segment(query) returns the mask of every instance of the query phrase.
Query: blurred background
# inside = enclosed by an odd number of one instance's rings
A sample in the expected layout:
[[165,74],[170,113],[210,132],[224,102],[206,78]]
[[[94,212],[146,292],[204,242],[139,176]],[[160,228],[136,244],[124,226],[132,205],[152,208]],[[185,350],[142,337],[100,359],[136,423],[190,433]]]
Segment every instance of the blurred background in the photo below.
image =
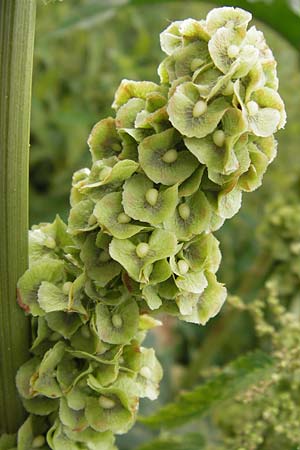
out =
[[[46,5],[39,1],[38,10],[34,68],[30,165],[30,216],[31,224],[53,220],[57,212],[67,220],[69,205],[69,195],[72,173],[76,170],[90,165],[90,156],[86,142],[90,129],[97,121],[113,113],[111,108],[114,92],[123,78],[158,81],[157,67],[163,56],[159,43],[159,34],[171,21],[192,17],[196,19],[204,18],[208,11],[216,5],[200,1],[177,1],[75,0],[67,0]],[[288,122],[286,128],[278,134],[279,153],[264,179],[263,187],[253,193],[244,195],[243,206],[238,215],[226,223],[219,234],[223,258],[218,278],[226,284],[231,294],[240,294],[248,302],[255,296],[271,267],[277,264],[268,245],[270,211],[300,191],[300,57],[300,2],[277,0],[268,2],[238,1],[227,4],[250,8],[255,18],[265,19],[257,25],[263,31],[277,59],[281,94],[286,104]],[[250,319],[227,308],[205,328],[179,323],[169,320],[159,334],[153,335],[151,339],[159,342],[159,353],[165,372],[160,398],[154,407],[172,399],[179,390],[189,388],[202,379],[204,371],[225,363],[258,345]],[[120,448],[129,450],[149,438],[150,432],[138,425],[130,434],[120,440]],[[143,407],[143,412],[154,406],[147,403]]]

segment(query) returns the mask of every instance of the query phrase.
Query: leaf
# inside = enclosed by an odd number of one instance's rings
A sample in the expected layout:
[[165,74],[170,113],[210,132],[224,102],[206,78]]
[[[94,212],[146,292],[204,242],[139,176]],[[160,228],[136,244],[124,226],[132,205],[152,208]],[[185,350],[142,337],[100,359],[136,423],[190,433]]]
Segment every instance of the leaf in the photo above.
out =
[[[211,208],[203,192],[198,191],[191,196],[186,197],[186,201],[179,204],[173,216],[167,219],[164,224],[166,229],[174,232],[179,240],[189,240],[193,235],[197,235],[208,229],[211,216]],[[184,207],[187,210],[186,216],[184,216],[181,209],[179,209]]]
[[142,291],[142,295],[150,309],[153,310],[157,309],[162,305],[162,301],[158,294],[157,293],[157,288],[154,287],[150,285],[145,287],[144,287]]
[[217,271],[221,262],[221,253],[219,249],[219,242],[212,233],[208,233],[201,234],[195,239],[190,243],[186,244],[183,251],[184,256],[188,262],[191,269],[195,271],[199,271],[205,269],[214,273]]
[[71,441],[63,432],[61,423],[57,420],[54,424],[50,429],[47,434],[47,441],[50,447],[51,448],[57,450],[80,450],[81,446],[81,444],[80,444],[75,441]]
[[[168,107],[168,111],[172,125],[181,133],[188,137],[193,137],[202,138],[213,132],[224,115],[229,106],[229,104],[224,97],[220,97],[213,100],[208,104],[201,98],[199,90],[195,84],[191,82],[186,82],[178,86],[169,101]],[[203,110],[198,112],[194,109],[198,107],[199,103],[203,104]]]
[[47,425],[44,418],[36,416],[30,415],[27,419],[18,430],[18,439],[17,437],[18,447],[17,445],[18,450],[32,450],[35,446],[37,438],[40,444],[39,446],[40,450],[44,450],[48,448],[46,445],[45,438],[43,435],[47,429]]
[[114,278],[120,273],[121,267],[114,261],[110,257],[108,253],[107,248],[103,249],[97,247],[96,242],[96,236],[91,233],[86,239],[82,247],[81,251],[80,256],[84,264],[86,272],[88,276],[91,280],[97,281],[99,286],[104,286],[110,281]]
[[198,318],[200,324],[205,325],[210,318],[215,317],[220,310],[227,296],[227,291],[223,284],[219,283],[213,273],[207,272],[205,274],[208,284],[201,297],[200,302],[198,309]]
[[38,291],[38,300],[39,304],[43,310],[47,313],[57,311],[64,311],[67,309],[68,301],[68,297],[61,291],[63,290],[59,288],[54,284],[46,281],[42,281]]
[[[162,188],[159,191],[153,188],[153,183],[145,176],[141,174],[137,174],[125,182],[122,201],[125,213],[134,219],[140,221],[148,222],[152,225],[158,225],[173,215],[178,199],[178,191],[177,184],[166,189]],[[154,192],[155,197],[153,202],[149,204],[148,197]],[[135,226],[136,232],[141,231],[142,227]],[[122,236],[126,238],[131,236]]]
[[115,94],[115,98],[112,107],[117,110],[123,105],[127,103],[131,98],[138,98],[146,100],[148,94],[155,92],[160,92],[160,86],[152,82],[148,81],[135,81],[123,79]]
[[[140,162],[142,168],[150,179],[156,183],[161,183],[165,185],[170,185],[183,182],[185,180],[194,172],[198,165],[198,162],[195,157],[191,154],[180,144],[181,138],[179,134],[172,127],[158,134],[153,135],[143,140],[138,149]],[[164,158],[168,157],[171,151],[174,153],[174,158],[170,160]],[[183,150],[177,151],[177,147],[183,147]]]
[[229,22],[231,27],[238,30],[242,29],[245,30],[252,17],[250,13],[239,8],[223,7],[225,8],[214,9],[209,12],[206,20],[208,32],[214,34],[218,29],[227,25],[227,22]]
[[[126,386],[126,381],[123,387],[119,388],[116,383],[111,386],[106,388],[99,386],[100,398],[88,397],[86,407],[85,414],[90,426],[95,430],[100,432],[111,431],[118,434],[126,433],[132,426],[135,420],[136,406],[135,408],[137,398],[132,399],[128,397],[130,385]],[[94,389],[97,388],[97,382],[95,385],[95,380],[90,379],[89,385]],[[134,405],[133,408],[132,401]]]
[[64,277],[64,264],[62,260],[43,259],[43,260],[35,264],[22,275],[18,282],[19,296],[19,302],[25,311],[29,312],[33,315],[44,315],[45,313],[38,304],[37,295],[38,290],[42,282],[56,283],[57,284],[63,281]]
[[110,432],[104,432],[100,433],[90,428],[83,431],[73,431],[66,427],[64,430],[65,435],[72,441],[82,442],[83,445],[88,444],[88,450],[116,450],[116,447],[113,446],[114,440],[114,435]]
[[16,376],[16,383],[19,394],[25,399],[29,399],[33,397],[33,393],[31,389],[31,385],[30,381],[32,376],[37,372],[39,365],[40,360],[37,358],[32,358],[25,362],[19,369]]
[[59,417],[61,421],[65,426],[69,427],[73,430],[78,430],[80,431],[85,429],[89,426],[88,425],[87,421],[84,415],[84,411],[82,410],[76,411],[71,409],[68,405],[66,399],[62,397],[60,400]]
[[45,319],[49,328],[56,332],[60,333],[64,338],[70,338],[77,330],[81,326],[82,322],[80,316],[75,313],[67,313],[60,311],[56,311],[58,312],[54,312],[46,314]]
[[[146,227],[143,225],[139,225],[135,223],[131,223],[131,217],[126,217],[122,203],[122,196],[121,192],[113,192],[110,194],[108,194],[104,197],[98,202],[97,202],[94,210],[94,214],[98,222],[103,228],[108,230],[111,235],[119,239],[125,239],[133,236],[143,230]],[[123,217],[125,217],[125,221],[121,221]]]
[[75,235],[84,232],[90,231],[98,227],[96,220],[91,222],[90,218],[92,215],[94,207],[94,202],[88,198],[87,200],[83,200],[76,204],[70,211],[68,223],[68,230],[70,233]]
[[27,412],[37,415],[42,416],[47,416],[53,412],[53,411],[57,410],[59,405],[58,400],[59,399],[53,399],[47,398],[43,396],[37,396],[37,397],[30,399],[23,399],[23,404]]
[[205,276],[203,272],[201,271],[197,272],[193,272],[191,271],[186,274],[181,276],[178,276],[175,281],[175,282],[177,286],[180,290],[185,291],[196,294],[200,294],[203,292],[207,285],[207,281]]
[[[120,263],[126,270],[131,278],[132,278],[136,281],[144,281],[145,277],[143,271],[146,267],[155,262],[164,259],[176,253],[177,242],[175,234],[161,229],[156,229],[150,236],[148,243],[142,243],[136,245],[129,239],[124,240],[113,238],[109,249],[111,257]],[[141,245],[147,248],[145,255],[138,256],[137,252]],[[165,244],[162,246],[162,242]]]
[[177,401],[169,404],[163,407],[155,414],[149,417],[140,417],[139,420],[143,423],[154,428],[172,428],[186,423],[209,413],[211,409],[234,397],[247,389],[254,384],[269,377],[274,368],[274,361],[268,354],[258,351],[241,357],[235,360],[225,367],[221,373],[217,375],[207,382],[197,387],[192,391],[180,395]]
[[139,166],[137,162],[127,159],[119,161],[113,157],[101,160],[95,162],[92,167],[90,175],[82,184],[79,188],[80,192],[83,192],[87,189],[91,189],[100,187],[108,184],[113,185],[118,185],[125,180],[129,178],[136,171]]
[[105,158],[116,155],[121,150],[121,146],[120,139],[117,132],[116,128],[115,121],[111,116],[107,118],[102,120],[95,124],[92,130],[88,139],[88,143],[92,156],[93,162]]
[[55,346],[46,352],[40,365],[36,377],[32,381],[32,389],[38,393],[50,398],[57,398],[61,396],[61,390],[55,378],[55,370],[57,366],[63,357],[65,350],[65,344],[60,340]]
[[124,303],[117,307],[116,307],[112,313],[107,306],[99,303],[96,307],[96,326],[100,339],[107,343],[116,344],[122,344],[128,342],[133,338],[137,331],[139,322],[139,312],[137,304],[134,300],[129,300],[128,302]]

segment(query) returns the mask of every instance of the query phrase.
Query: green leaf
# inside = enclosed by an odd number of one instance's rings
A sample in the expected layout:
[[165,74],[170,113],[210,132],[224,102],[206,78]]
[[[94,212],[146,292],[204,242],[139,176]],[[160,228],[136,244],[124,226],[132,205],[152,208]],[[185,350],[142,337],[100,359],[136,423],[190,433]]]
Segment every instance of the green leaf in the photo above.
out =
[[67,310],[68,304],[68,296],[63,293],[62,289],[57,287],[55,284],[47,282],[48,281],[43,281],[40,286],[38,292],[38,302],[41,307],[46,313],[50,312],[59,311],[63,311]]
[[206,272],[205,274],[208,284],[201,296],[198,307],[197,316],[198,321],[201,325],[205,325],[209,319],[214,317],[217,315],[226,299],[227,295],[227,291],[223,284],[218,282],[214,273]]
[[214,34],[218,29],[226,26],[228,21],[232,29],[242,30],[246,30],[248,24],[252,18],[250,13],[239,8],[225,7],[221,8],[212,9],[207,15],[206,22],[207,28],[209,33]]
[[128,159],[124,159],[120,161],[114,158],[107,158],[109,159],[96,161],[93,165],[91,171],[90,176],[86,178],[79,188],[80,192],[84,193],[86,189],[91,189],[96,188],[110,184],[118,185],[125,180],[131,177],[132,174],[136,171],[139,166],[140,165],[136,162]]
[[203,292],[207,285],[207,281],[203,271],[195,272],[190,271],[184,275],[180,275],[176,278],[175,283],[180,290],[185,291],[196,294],[200,294]]
[[145,286],[142,290],[142,296],[151,310],[153,310],[157,309],[162,305],[162,301],[160,297],[157,292],[157,288],[155,286],[147,285],[149,286]]
[[89,426],[88,425],[87,421],[84,415],[84,410],[75,411],[70,408],[69,407],[65,398],[62,397],[60,400],[59,415],[59,417],[63,425],[64,425],[75,431],[76,430],[80,431],[85,429]]
[[[124,187],[122,201],[125,213],[130,217],[136,220],[148,222],[152,225],[157,225],[163,222],[174,213],[178,197],[178,191],[177,184],[166,189],[162,187],[158,190],[153,188],[153,183],[145,176],[141,174],[137,174],[125,182]],[[154,199],[150,198],[153,192],[155,195]]]
[[70,342],[73,348],[80,351],[84,351],[92,353],[97,352],[100,348],[99,341],[99,337],[94,333],[93,333],[88,324],[87,324],[80,327],[70,338]]
[[67,232],[67,227],[57,214],[57,216],[53,223],[47,224],[42,224],[29,231],[29,260],[30,266],[45,257],[57,259],[58,258],[57,251],[58,249],[73,245],[72,237]]
[[191,242],[185,245],[183,251],[184,258],[188,261],[190,268],[195,271],[206,270],[210,271],[214,273],[217,271],[221,262],[221,253],[219,249],[219,242],[212,233],[203,233],[200,235]]
[[54,312],[46,314],[45,319],[50,329],[60,334],[65,338],[70,338],[78,329],[82,325],[82,321],[79,315],[75,313],[67,313],[59,311],[58,312]]
[[[146,100],[139,98],[131,98],[123,105],[118,109],[116,116],[116,122],[118,129],[130,129],[130,133],[139,133],[139,130],[135,130],[135,123],[137,115],[145,108]],[[140,139],[135,139],[138,140]]]
[[124,239],[129,238],[138,233],[146,228],[144,225],[140,225],[136,223],[132,223],[131,217],[126,217],[124,209],[122,203],[122,194],[119,192],[113,192],[106,195],[101,200],[97,202],[94,210],[94,214],[98,222],[104,230],[106,230],[113,236],[120,239]]
[[138,420],[151,427],[158,428],[173,428],[199,418],[207,414],[214,408],[221,405],[226,401],[243,392],[260,381],[269,378],[274,368],[274,360],[268,355],[262,352],[258,351],[241,357],[226,366],[221,373],[217,375],[207,382],[197,387],[192,391],[187,393],[181,394],[176,402],[167,405],[163,407],[155,414],[149,417],[142,417]]
[[39,366],[40,360],[37,358],[31,358],[22,365],[19,369],[16,376],[16,385],[19,393],[23,398],[28,399],[32,398],[34,395],[31,385],[30,381],[32,376],[37,372]]
[[[208,229],[211,216],[211,208],[203,192],[199,191],[190,196],[185,198],[185,201],[180,203],[172,217],[171,217],[164,222],[165,228],[175,233],[178,239],[186,241]],[[183,212],[182,212],[183,204],[185,209]],[[186,210],[186,215],[182,214]]]
[[[82,273],[74,282],[68,282],[63,285],[63,287],[57,287],[54,283],[50,283],[47,281],[43,281],[40,286],[38,290],[38,300],[39,304],[43,310],[47,313],[63,311],[67,313],[71,313],[75,312],[86,315],[86,311],[82,305],[80,300],[83,289],[85,277]],[[64,293],[64,287],[67,290]]]
[[124,401],[124,393],[117,388],[112,387],[110,388],[103,388],[103,395],[97,398],[88,396],[86,410],[85,414],[90,426],[95,430],[100,432],[111,431],[118,434],[124,434],[131,428],[135,419],[135,413],[129,409],[126,401]]
[[[146,267],[155,262],[163,259],[175,254],[177,246],[177,241],[174,233],[160,229],[156,229],[150,236],[148,243],[144,242],[137,245],[130,240],[122,240],[114,238],[113,239],[110,245],[110,255],[123,266],[128,273],[130,277],[137,281],[141,281],[143,282],[148,281],[149,277],[145,276],[143,272],[146,268]],[[147,250],[144,256],[138,256],[139,247],[142,243],[145,246]],[[165,244],[162,246],[162,242]]]
[[133,338],[137,331],[139,322],[139,310],[137,304],[133,299],[116,307],[112,311],[106,306],[102,304],[98,304],[96,307],[96,326],[100,339],[107,343],[118,344],[128,343]]
[[117,450],[115,446],[113,446],[115,440],[113,434],[110,432],[103,432],[101,433],[89,428],[83,431],[73,431],[66,427],[65,426],[64,431],[65,435],[72,441],[80,442],[83,445],[87,445],[88,450]]
[[195,193],[199,188],[205,168],[205,166],[200,166],[199,168],[195,170],[193,174],[180,185],[178,193],[179,197],[182,197],[189,196]]
[[156,357],[154,349],[148,348],[140,347],[139,369],[136,380],[137,386],[137,394],[142,398],[146,397],[152,400],[158,399],[159,391],[159,384],[163,376],[163,371],[161,365]]
[[[144,139],[138,147],[140,164],[146,174],[153,182],[167,185],[171,185],[182,182],[190,176],[198,166],[198,163],[194,156],[189,153],[181,142],[181,137],[175,129],[171,128],[162,132]],[[173,154],[174,154],[172,159],[168,161],[168,156],[172,150]]]
[[46,352],[40,365],[37,374],[36,378],[32,382],[32,389],[38,393],[50,398],[57,398],[61,396],[61,390],[57,381],[55,377],[55,370],[57,366],[63,357],[65,350],[65,345],[63,341],[59,341],[55,346]]
[[[228,101],[223,97],[216,98],[207,104],[201,97],[198,87],[193,82],[188,82],[178,85],[176,89],[169,101],[168,110],[170,120],[175,129],[176,129],[185,136],[192,137],[202,138],[213,132],[222,118],[229,106]],[[200,114],[195,114],[194,109],[199,103],[199,101],[203,103],[203,112]]]
[[115,364],[103,364],[99,363],[93,374],[93,376],[97,381],[101,385],[104,387],[108,386],[115,382],[119,373],[119,366],[118,359]]
[[43,396],[37,396],[37,397],[30,399],[23,399],[23,404],[26,411],[32,414],[38,415],[41,416],[47,416],[58,409],[59,405],[59,403],[58,399],[53,399],[47,398]]
[[115,94],[114,102],[112,106],[117,111],[121,106],[125,104],[132,98],[137,98],[147,100],[147,95],[153,92],[160,92],[160,86],[152,82],[146,81],[135,81],[123,79]]
[[219,216],[223,218],[230,218],[234,216],[239,210],[241,206],[242,200],[242,193],[238,188],[230,190],[232,191],[226,193],[226,190],[220,192],[218,196],[218,209],[217,211]]
[[17,446],[18,450],[32,450],[37,437],[41,445],[39,446],[41,450],[45,450],[48,448],[46,444],[46,440],[44,434],[47,430],[47,424],[44,418],[36,416],[30,415],[27,419],[18,430],[18,437],[17,441],[19,446]]
[[22,276],[18,281],[19,297],[19,304],[26,312],[30,312],[33,316],[40,315],[44,315],[45,311],[38,305],[38,290],[42,282],[55,283],[55,284],[63,282],[65,276],[64,269],[64,262],[61,260],[44,259],[30,267]]
[[63,427],[61,423],[57,420],[54,424],[50,429],[47,434],[47,441],[50,447],[51,448],[57,450],[79,450],[82,448],[81,444],[80,444],[75,441],[71,441],[63,432]]
[[102,120],[95,125],[92,130],[89,137],[88,142],[92,156],[93,162],[94,162],[103,158],[107,158],[111,156],[115,156],[117,154],[122,150],[121,141],[116,129],[115,120],[111,117]]
[[92,219],[92,215],[95,204],[91,199],[81,201],[71,208],[68,221],[68,230],[72,235],[76,235],[85,232],[90,231],[98,227],[97,221]]
[[120,265],[110,258],[108,251],[108,244],[105,249],[97,247],[96,242],[96,234],[92,233],[87,236],[81,251],[80,256],[84,264],[86,272],[88,276],[91,280],[97,281],[98,286],[103,287],[120,273],[121,269]]
[[68,353],[58,365],[56,370],[56,374],[57,380],[63,392],[68,392],[75,382],[78,376],[81,375],[82,370],[79,369],[78,365],[78,361],[70,355]]

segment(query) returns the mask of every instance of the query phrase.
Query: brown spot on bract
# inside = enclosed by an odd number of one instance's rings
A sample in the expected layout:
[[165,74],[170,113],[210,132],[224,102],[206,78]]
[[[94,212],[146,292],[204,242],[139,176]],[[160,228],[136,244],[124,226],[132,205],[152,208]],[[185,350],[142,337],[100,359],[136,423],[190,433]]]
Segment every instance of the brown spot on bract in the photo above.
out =
[[17,291],[17,302],[20,307],[27,313],[31,312],[30,311],[30,310],[29,306],[23,303],[20,291],[17,287],[16,293]]

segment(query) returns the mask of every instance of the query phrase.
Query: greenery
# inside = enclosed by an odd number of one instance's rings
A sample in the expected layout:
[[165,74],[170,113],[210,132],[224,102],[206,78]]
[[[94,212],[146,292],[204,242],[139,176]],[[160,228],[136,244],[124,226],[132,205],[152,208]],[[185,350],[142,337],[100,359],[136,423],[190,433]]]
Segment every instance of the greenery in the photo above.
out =
[[0,76],[1,80],[0,93],[0,139],[1,143],[0,158],[0,211],[0,320],[0,435],[4,432],[15,432],[23,421],[24,415],[15,385],[15,376],[17,368],[28,358],[29,332],[27,321],[16,303],[16,284],[18,279],[27,267],[28,243],[27,239],[28,221],[28,169],[32,70],[35,21],[35,1],[2,1],[0,5]]
[[[225,3],[250,9],[255,18],[264,21],[255,23],[258,29],[262,29],[278,63],[279,91],[286,105],[288,124],[278,135],[278,156],[270,166],[260,189],[243,197],[242,209],[216,233],[223,256],[217,278],[226,284],[229,296],[221,311],[203,327],[177,320],[174,315],[185,319],[186,311],[175,308],[164,297],[166,290],[147,282],[148,266],[158,264],[151,261],[137,274],[134,260],[122,255],[120,241],[138,245],[138,239],[122,234],[131,227],[139,227],[143,242],[150,242],[146,225],[156,228],[159,221],[146,209],[125,207],[125,214],[135,220],[117,228],[110,210],[120,213],[117,198],[105,204],[100,191],[111,196],[103,187],[116,170],[116,163],[103,146],[106,131],[115,136],[111,120],[100,122],[104,117],[114,115],[109,106],[122,79],[147,80],[159,84],[156,68],[163,57],[156,37],[172,21],[190,17],[202,19],[214,5],[202,2],[120,1],[67,0],[46,5],[41,1],[38,6],[32,109],[30,167],[30,222],[35,225],[30,232],[30,269],[19,283],[21,306],[32,314],[33,358],[20,370],[17,381],[24,405],[31,415],[19,432],[18,450],[36,448],[47,449],[44,436],[52,425],[48,437],[51,447],[61,449],[69,441],[77,441],[70,449],[82,448],[72,429],[85,424],[77,403],[88,395],[90,414],[85,415],[95,428],[93,397],[102,397],[102,415],[97,424],[100,434],[88,429],[79,437],[93,449],[148,450],[172,448],[176,450],[295,450],[299,445],[299,287],[300,281],[299,220],[299,155],[297,143],[300,127],[298,113],[300,96],[299,49],[300,36],[298,2],[278,1],[269,2],[239,1]],[[137,162],[123,130],[129,126],[126,120],[137,112],[120,105],[130,84],[123,85],[117,92],[115,103],[118,130],[126,147],[125,158]],[[155,203],[154,195],[172,195],[163,187],[165,180],[155,179],[160,170],[154,161],[144,159],[140,150],[139,160],[145,173],[156,185],[145,184],[148,203]],[[130,275],[134,302],[122,294],[123,306],[128,309],[132,322],[126,327],[111,326],[113,315],[115,324],[128,313],[116,304],[116,286],[128,286],[128,280],[119,275],[125,269]],[[141,399],[139,421],[128,433],[118,436],[114,445],[112,433],[126,432],[133,423],[136,413],[132,404],[145,395],[152,399],[157,398],[161,369],[151,347],[155,348],[164,372],[159,397],[154,403]],[[132,164],[122,168],[126,188],[130,196],[141,190],[141,174],[133,175],[136,167]],[[96,236],[95,219],[114,239],[113,260],[108,271],[103,270],[106,263],[97,258],[107,253],[108,240],[101,233]],[[184,142],[197,159],[207,166],[211,184],[216,182],[216,162],[193,149],[193,136]],[[0,450],[16,449],[16,436],[1,435]],[[163,83],[172,81],[170,55],[160,70]],[[78,170],[90,166],[90,156],[86,149],[87,137],[95,122],[101,120],[88,140],[93,159],[92,172]],[[191,264],[184,252],[173,260],[172,271],[184,270],[182,261]],[[202,243],[201,251],[215,256],[215,271],[220,261],[216,247]],[[159,316],[163,326],[148,316],[160,303]],[[88,201],[100,204],[91,217]],[[151,378],[146,377],[145,362],[151,360]],[[72,399],[69,393],[80,379],[79,390]],[[92,299],[100,296],[106,300],[96,308]],[[149,140],[144,154],[157,151]],[[69,191],[73,182],[71,201],[72,211],[69,219]],[[261,181],[257,165],[254,189]],[[110,421],[109,410],[115,411],[117,420]],[[107,273],[115,273],[114,280],[104,280]],[[133,354],[137,347],[143,356],[136,359]],[[176,287],[180,292],[188,287],[186,282]],[[54,371],[52,379],[45,377],[49,368]],[[86,202],[86,218],[82,213],[82,200]],[[139,322],[133,304],[139,304]],[[165,207],[157,215],[170,214]],[[160,122],[156,133],[165,131]],[[176,129],[182,126],[171,118]],[[139,299],[139,289],[143,290],[143,300]],[[144,104],[144,117],[150,112]],[[139,181],[138,186],[130,186],[134,180]],[[202,184],[206,196],[210,190]],[[98,174],[104,177],[98,184]],[[73,319],[65,323],[66,315]],[[104,157],[104,164],[96,163]]]

